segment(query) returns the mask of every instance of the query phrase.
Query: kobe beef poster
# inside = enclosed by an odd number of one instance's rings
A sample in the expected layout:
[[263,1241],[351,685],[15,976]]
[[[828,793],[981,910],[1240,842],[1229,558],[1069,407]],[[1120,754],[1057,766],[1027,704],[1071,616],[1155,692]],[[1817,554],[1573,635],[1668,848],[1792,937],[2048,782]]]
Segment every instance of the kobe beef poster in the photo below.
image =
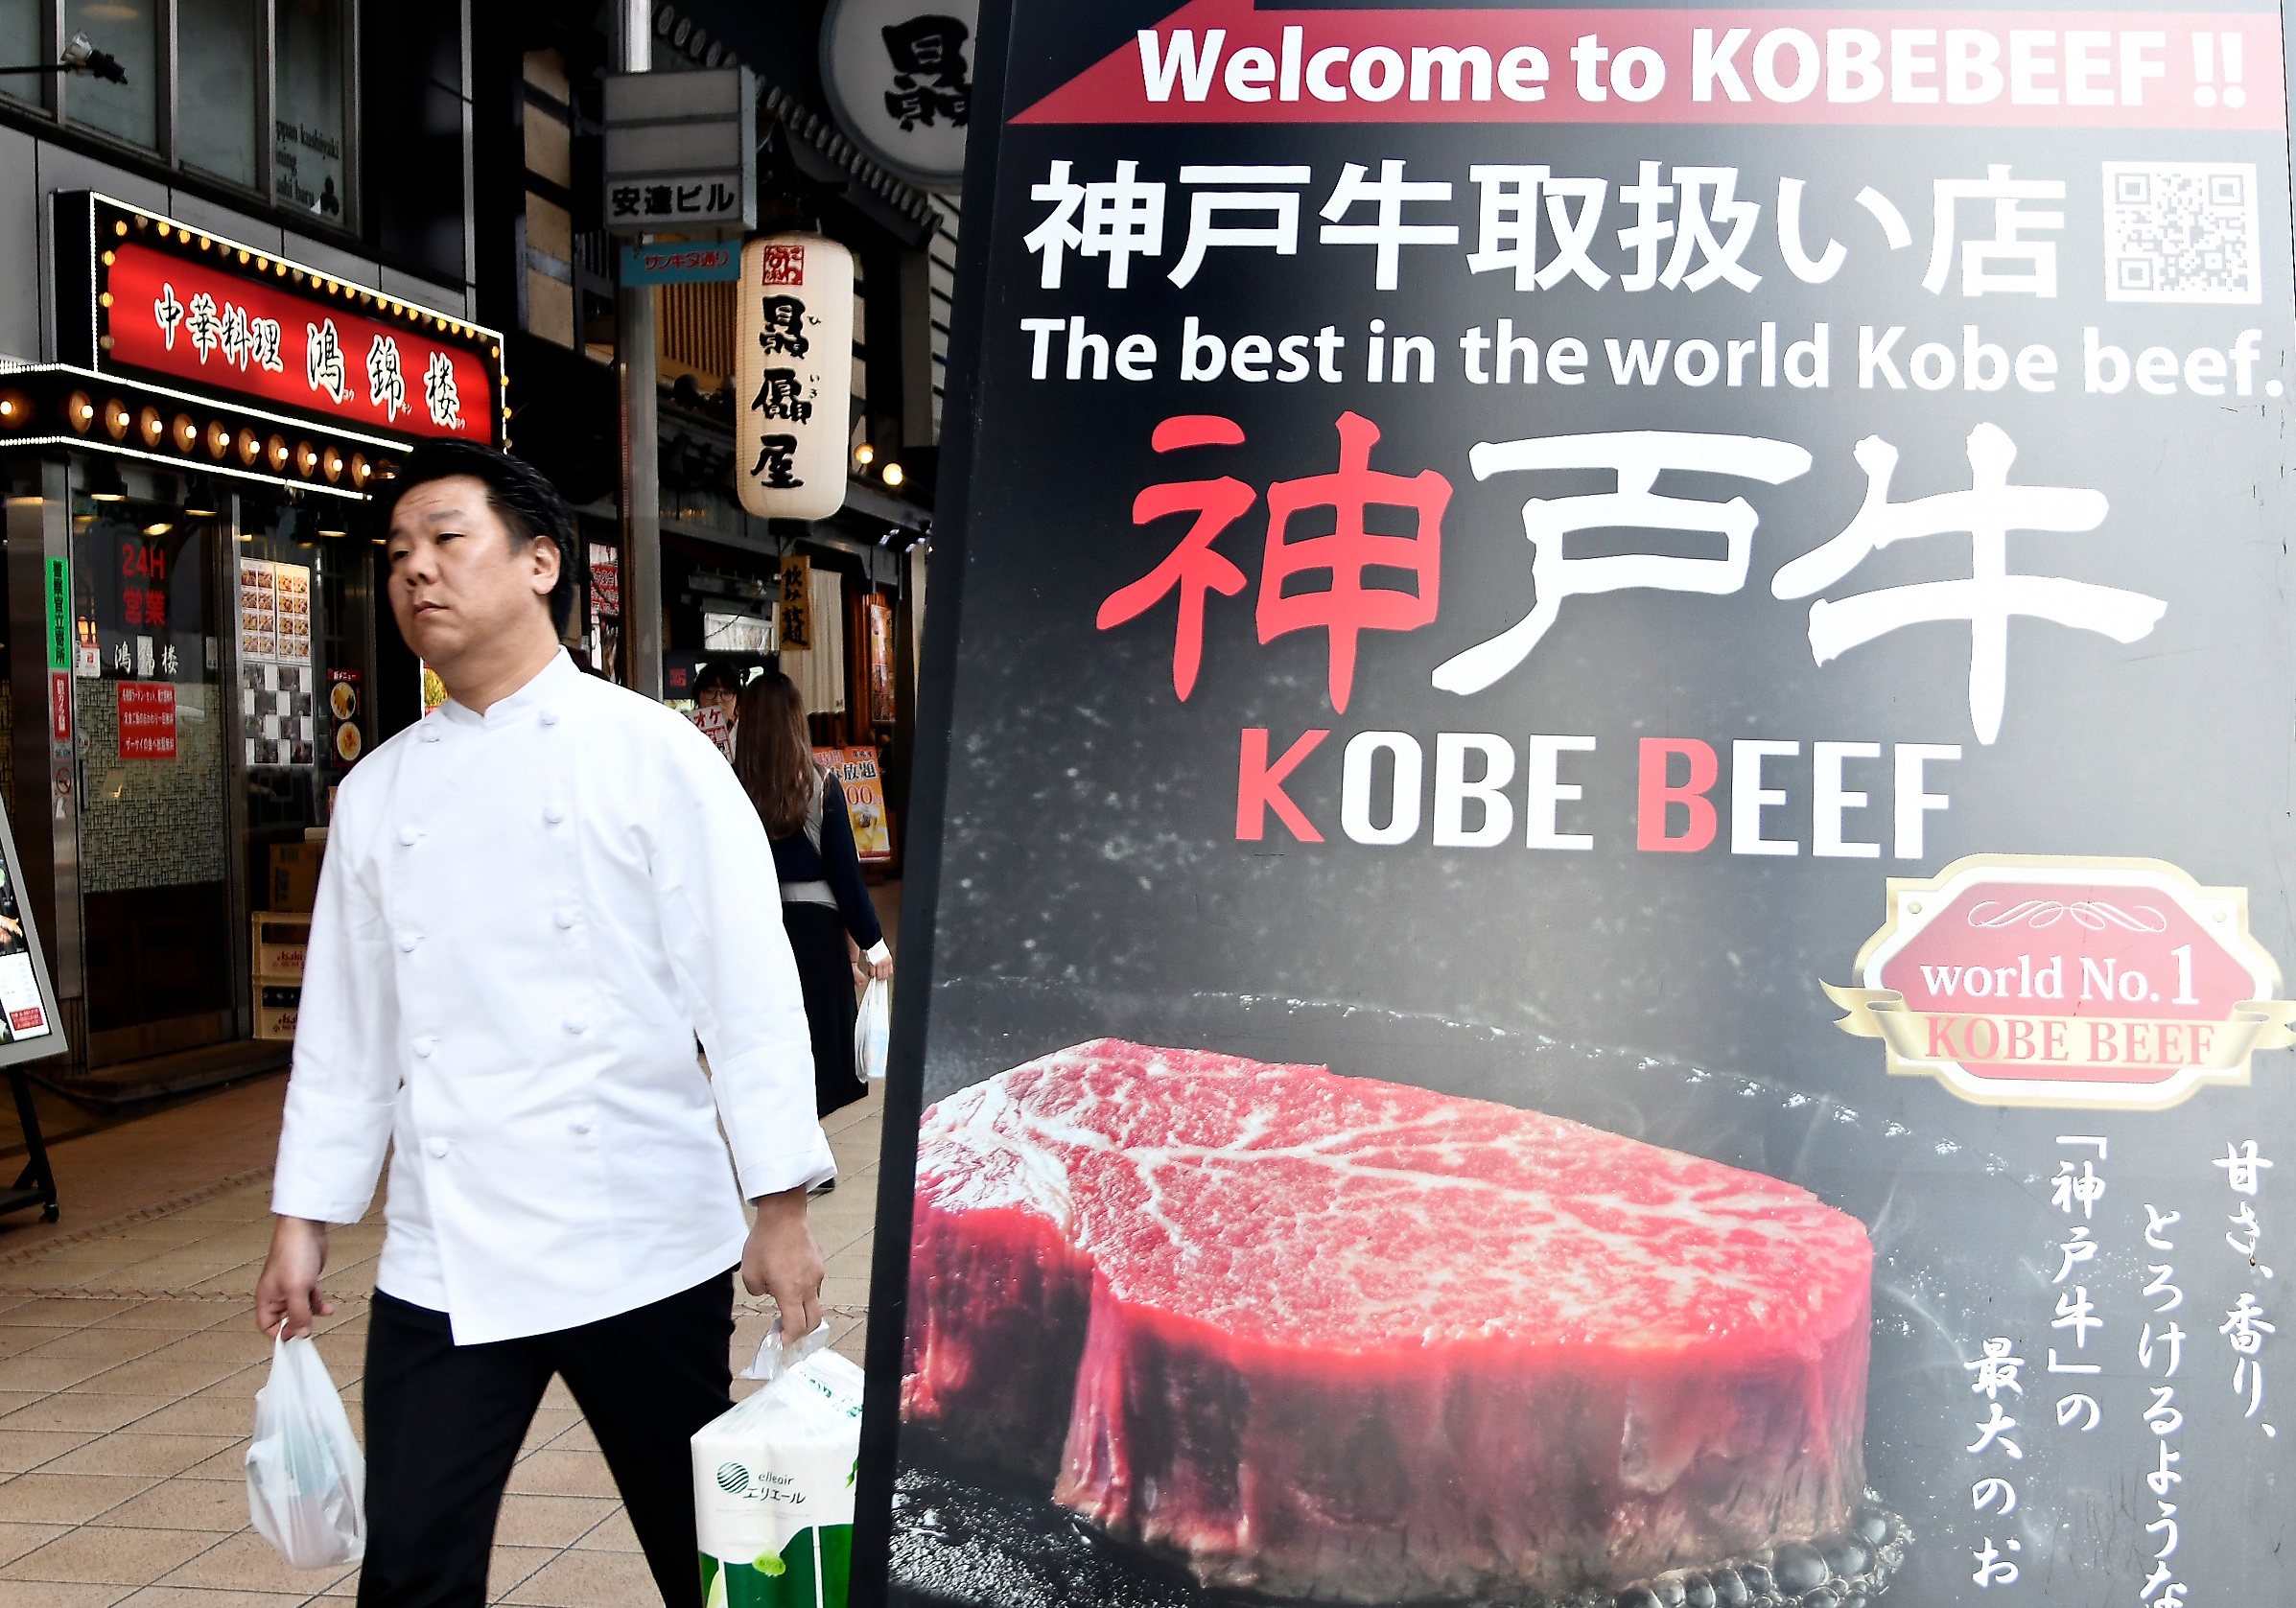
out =
[[974,91],[956,378],[943,461],[920,799],[895,1070],[855,1583],[903,1604],[1536,1603],[1676,1608],[2194,1604],[2283,1599],[2296,1581],[2296,1301],[2292,766],[2291,264],[2283,30],[2276,11],[1336,8],[1011,0],[960,45]]

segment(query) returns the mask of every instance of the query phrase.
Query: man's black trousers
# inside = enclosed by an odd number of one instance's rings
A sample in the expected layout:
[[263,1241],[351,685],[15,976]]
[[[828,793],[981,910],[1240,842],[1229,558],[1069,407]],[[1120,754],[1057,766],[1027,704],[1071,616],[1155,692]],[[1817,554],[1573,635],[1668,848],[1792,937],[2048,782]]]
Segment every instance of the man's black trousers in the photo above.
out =
[[595,1323],[513,1340],[457,1346],[445,1315],[376,1293],[370,1320],[364,1386],[367,1545],[358,1594],[359,1608],[482,1608],[498,1508],[521,1445],[552,1374],[564,1377],[609,1464],[667,1608],[701,1608],[689,1437],[729,1408],[733,1293],[730,1275],[718,1275],[677,1295]]

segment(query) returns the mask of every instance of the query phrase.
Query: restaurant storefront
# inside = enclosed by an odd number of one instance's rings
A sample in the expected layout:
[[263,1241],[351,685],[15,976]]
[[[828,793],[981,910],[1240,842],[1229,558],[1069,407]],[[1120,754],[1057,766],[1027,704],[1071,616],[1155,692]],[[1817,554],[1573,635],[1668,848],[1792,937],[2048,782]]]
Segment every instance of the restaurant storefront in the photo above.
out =
[[417,440],[431,435],[500,443],[502,412],[501,338],[477,324],[137,207],[81,191],[54,198],[59,362],[0,370],[0,476],[7,485],[8,728],[12,815],[82,1085],[98,1093],[110,1068],[125,1093],[247,1070],[285,1052],[293,1001],[263,978],[261,915],[309,910],[336,786],[366,751],[420,712],[419,671],[381,615],[382,549],[362,515],[372,491]]

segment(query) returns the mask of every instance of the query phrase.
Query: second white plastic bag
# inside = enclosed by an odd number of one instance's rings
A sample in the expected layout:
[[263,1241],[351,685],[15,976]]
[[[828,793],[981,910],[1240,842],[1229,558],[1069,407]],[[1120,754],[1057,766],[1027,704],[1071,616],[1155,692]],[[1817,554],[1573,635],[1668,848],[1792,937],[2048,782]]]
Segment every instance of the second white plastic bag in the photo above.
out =
[[891,986],[889,982],[873,978],[867,985],[859,1004],[855,1035],[855,1061],[856,1069],[864,1082],[883,1079],[888,1045]]
[[269,1378],[257,1395],[253,1438],[246,1456],[248,1504],[253,1525],[293,1568],[305,1569],[339,1567],[363,1560],[364,1542],[363,1496],[364,1461],[338,1392],[311,1339],[300,1338],[276,1341]]

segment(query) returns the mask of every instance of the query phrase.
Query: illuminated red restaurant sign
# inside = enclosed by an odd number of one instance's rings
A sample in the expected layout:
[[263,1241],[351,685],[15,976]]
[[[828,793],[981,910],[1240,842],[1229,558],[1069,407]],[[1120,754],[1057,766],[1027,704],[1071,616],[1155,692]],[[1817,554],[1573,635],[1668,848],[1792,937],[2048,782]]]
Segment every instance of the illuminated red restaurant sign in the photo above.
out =
[[[386,436],[456,438],[499,445],[501,410],[500,337],[483,328],[214,235],[93,196],[59,197],[59,286],[77,268],[84,245],[88,323],[64,343],[86,346],[77,359],[98,370],[221,391],[269,408],[293,409]],[[59,291],[60,317],[76,318],[75,296]]]

